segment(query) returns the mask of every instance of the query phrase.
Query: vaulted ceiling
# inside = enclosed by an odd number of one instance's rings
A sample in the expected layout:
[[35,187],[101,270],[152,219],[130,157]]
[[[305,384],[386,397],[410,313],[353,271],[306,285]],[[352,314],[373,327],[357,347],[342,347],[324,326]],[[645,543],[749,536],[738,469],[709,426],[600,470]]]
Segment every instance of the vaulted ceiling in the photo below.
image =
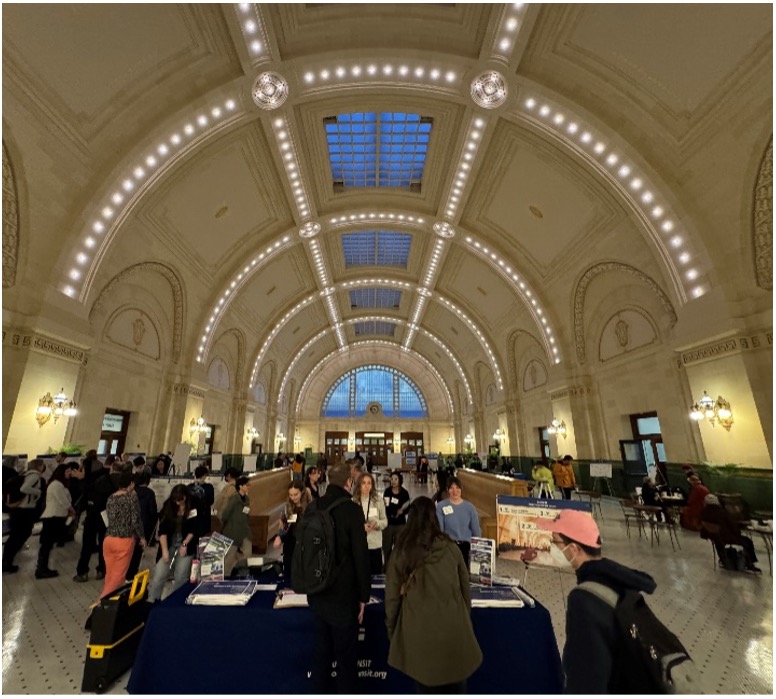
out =
[[[709,298],[733,316],[752,298],[752,261],[748,246],[753,178],[772,129],[772,9],[770,5],[540,5],[518,4],[208,4],[3,5],[3,137],[15,177],[19,200],[20,255],[17,284],[4,292],[4,310],[89,336],[88,312],[106,285],[126,268],[153,261],[175,270],[185,289],[182,359],[193,375],[204,370],[215,340],[227,329],[240,326],[247,339],[244,386],[252,385],[265,362],[274,361],[280,376],[300,386],[322,359],[365,340],[375,340],[368,356],[397,364],[404,346],[414,368],[429,362],[468,388],[481,362],[499,389],[506,387],[509,338],[522,329],[541,347],[548,366],[574,371],[574,293],[587,269],[606,261],[626,264],[654,282],[682,318]],[[419,115],[432,125],[419,183],[369,187],[340,184],[333,173],[326,127],[332,116],[362,113]],[[353,289],[398,289],[399,302],[375,307],[353,302]],[[373,231],[361,258],[348,262],[342,236]],[[390,257],[398,234],[410,235],[406,262]],[[377,144],[365,147],[382,174],[391,171]],[[433,389],[435,405],[447,401],[441,380]],[[363,345],[354,348],[351,364],[362,360]]]

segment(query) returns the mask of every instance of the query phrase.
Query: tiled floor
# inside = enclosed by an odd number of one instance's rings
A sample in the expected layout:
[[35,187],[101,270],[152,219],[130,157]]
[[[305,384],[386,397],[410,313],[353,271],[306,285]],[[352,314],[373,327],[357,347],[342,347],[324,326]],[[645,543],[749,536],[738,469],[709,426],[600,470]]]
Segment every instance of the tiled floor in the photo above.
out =
[[[755,575],[714,570],[710,545],[692,533],[680,531],[681,551],[673,552],[667,540],[653,548],[633,531],[630,540],[626,537],[620,507],[614,502],[604,501],[601,529],[605,541],[604,554],[624,564],[644,570],[654,577],[659,585],[649,602],[655,612],[681,639],[702,670],[705,694],[773,694],[773,579],[768,575],[767,559],[759,537],[755,543],[764,573]],[[89,604],[96,599],[102,584],[96,581],[80,584],[72,582],[79,545],[75,542],[53,551],[51,565],[62,573],[58,579],[35,581],[33,571],[38,542],[34,536],[17,558],[21,572],[2,576],[2,689],[4,694],[79,694],[88,633],[82,629]],[[527,588],[550,610],[559,646],[564,644],[564,599],[574,582],[573,576],[534,570],[530,571]],[[499,561],[497,574],[522,576],[522,563]],[[126,675],[115,683],[109,693],[125,693]],[[411,495],[421,494],[421,487],[411,487]]]

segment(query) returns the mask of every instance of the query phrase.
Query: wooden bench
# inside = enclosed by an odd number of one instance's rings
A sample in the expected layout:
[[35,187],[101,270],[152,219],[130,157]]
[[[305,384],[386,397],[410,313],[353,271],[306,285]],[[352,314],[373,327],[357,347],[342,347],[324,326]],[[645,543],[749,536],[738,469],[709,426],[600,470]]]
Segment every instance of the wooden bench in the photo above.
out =
[[496,495],[507,495],[521,497],[529,497],[528,483],[523,480],[501,475],[467,469],[459,469],[456,474],[462,485],[463,497],[474,505],[478,511],[483,536],[495,540],[497,536],[497,524]]

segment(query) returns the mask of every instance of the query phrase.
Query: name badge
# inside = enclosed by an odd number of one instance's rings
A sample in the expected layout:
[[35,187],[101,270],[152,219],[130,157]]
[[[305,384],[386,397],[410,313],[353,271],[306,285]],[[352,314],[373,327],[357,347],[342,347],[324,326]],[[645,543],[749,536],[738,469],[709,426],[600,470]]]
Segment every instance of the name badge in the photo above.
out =
[[398,505],[399,503],[399,499],[397,498],[392,497],[391,499],[390,497],[390,503],[394,505]]
[[292,524],[297,522],[298,515],[297,514],[293,514],[289,516],[287,521],[288,521],[289,524]]
[[250,511],[250,507],[248,506],[244,506],[242,509],[243,513],[247,515]]
[[442,510],[444,515],[449,515],[453,514],[454,510],[452,506],[446,506],[442,508]]
[[384,501],[386,506],[390,504],[392,500],[391,498],[386,496],[385,498],[384,496]]
[[192,510],[191,508],[189,515],[188,514],[188,519],[191,519],[196,517],[197,515],[197,510],[193,508]]

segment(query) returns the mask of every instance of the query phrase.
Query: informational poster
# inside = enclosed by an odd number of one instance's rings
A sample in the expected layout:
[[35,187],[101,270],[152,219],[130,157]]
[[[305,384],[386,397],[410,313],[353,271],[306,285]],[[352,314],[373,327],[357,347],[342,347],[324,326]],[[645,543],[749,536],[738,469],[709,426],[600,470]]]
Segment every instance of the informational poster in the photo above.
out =
[[492,578],[495,567],[495,560],[496,542],[492,539],[477,537],[472,537],[470,544],[469,565],[470,577],[473,582],[484,584],[492,584]]
[[612,478],[612,463],[590,463],[590,478]]
[[172,463],[178,473],[184,473],[186,472],[188,460],[191,453],[191,447],[189,444],[179,443],[175,448],[172,459]]
[[223,452],[213,452],[211,456],[211,464],[213,472],[221,472],[223,469]]
[[224,559],[229,549],[233,543],[233,540],[219,533],[215,532],[209,537],[201,537],[199,544],[200,549],[199,554],[201,565],[200,570],[201,580],[224,580]]
[[408,467],[414,467],[416,464],[416,459],[417,453],[414,451],[405,451],[405,462]]
[[244,455],[243,473],[252,473],[256,471],[257,465],[257,455],[255,454]]
[[497,549],[500,557],[510,560],[521,560],[530,564],[567,568],[571,567],[564,558],[552,553],[552,533],[538,528],[535,521],[539,518],[553,520],[566,508],[585,512],[592,518],[591,503],[573,500],[550,500],[502,495],[497,495]]

